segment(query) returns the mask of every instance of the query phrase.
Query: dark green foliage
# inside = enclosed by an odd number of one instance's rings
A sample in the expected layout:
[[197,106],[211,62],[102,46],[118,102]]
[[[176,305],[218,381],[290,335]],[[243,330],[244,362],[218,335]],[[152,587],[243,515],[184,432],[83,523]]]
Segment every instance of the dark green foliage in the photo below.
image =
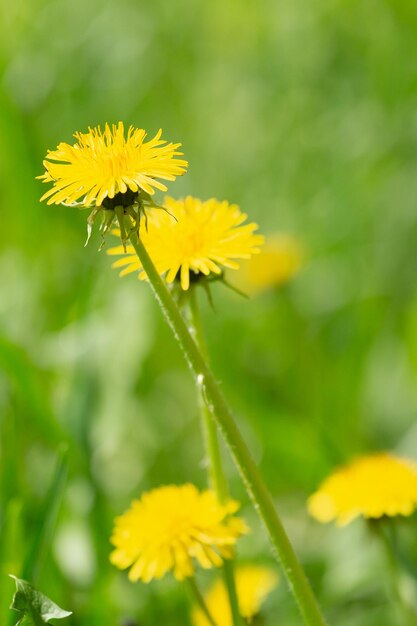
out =
[[20,614],[20,618],[15,626],[41,626],[46,623],[49,623],[51,619],[61,619],[70,616],[71,612],[66,611],[62,609],[45,595],[38,591],[26,581],[13,576],[16,584],[16,591],[10,608]]

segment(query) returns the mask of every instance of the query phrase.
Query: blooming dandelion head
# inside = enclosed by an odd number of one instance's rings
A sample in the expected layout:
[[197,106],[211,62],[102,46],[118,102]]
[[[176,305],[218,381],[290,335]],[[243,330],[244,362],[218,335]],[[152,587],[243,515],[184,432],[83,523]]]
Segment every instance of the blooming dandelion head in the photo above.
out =
[[386,516],[394,517],[399,515],[410,516],[417,507],[417,463],[385,453],[381,453],[362,457],[338,469],[325,480],[314,494],[308,499],[308,509],[311,515],[320,522],[325,523],[335,520],[340,525],[344,525],[359,516],[370,519]]
[[50,204],[63,204],[78,205],[92,209],[88,222],[90,236],[92,225],[98,214],[102,214],[103,222],[102,226],[103,234],[107,232],[115,216],[114,210],[118,208],[121,212],[117,216],[124,240],[124,213],[129,214],[137,225],[142,205],[150,200],[156,189],[166,192],[167,188],[163,181],[173,181],[176,177],[185,173],[188,165],[187,161],[177,158],[183,155],[178,150],[181,144],[168,143],[161,139],[161,129],[152,139],[146,140],[146,131],[131,126],[125,134],[124,124],[120,122],[116,125],[106,125],[103,132],[100,127],[90,128],[87,133],[76,132],[74,136],[77,141],[73,144],[61,142],[54,151],[48,151],[44,161],[45,173],[37,178],[46,183],[52,183],[52,187],[40,198]]
[[[278,576],[272,569],[261,566],[248,565],[237,568],[235,575],[236,589],[240,613],[245,620],[250,623],[254,617],[260,612],[262,605],[270,593],[278,583]],[[218,579],[204,596],[205,603],[217,626],[232,626],[233,623],[227,590],[222,579]],[[195,607],[192,612],[192,621],[195,626],[210,626],[208,620],[199,607]]]
[[180,486],[173,485],[161,487],[146,493],[138,500],[134,501],[129,510],[115,520],[115,526],[111,541],[115,548],[110,557],[112,563],[121,569],[130,568],[129,575],[130,580],[148,582],[154,578],[160,578],[170,570],[178,580],[193,576],[196,563],[206,569],[221,566],[223,559],[232,558],[234,545],[239,537],[249,531],[243,519],[233,516],[239,506],[234,500],[221,505],[212,491],[199,492],[192,483]]
[[[167,197],[164,204],[165,211],[156,209],[149,216],[147,229],[142,229],[141,238],[156,267],[160,274],[165,274],[168,283],[179,277],[182,289],[187,290],[191,282],[199,277],[213,275],[220,276],[224,268],[238,269],[240,259],[247,259],[258,252],[264,237],[255,233],[258,227],[255,223],[244,223],[248,216],[241,212],[238,206],[214,199],[205,201],[189,196],[185,199],[177,200]],[[124,255],[112,265],[122,269],[121,275],[138,272],[141,279],[147,278],[132,247],[128,245],[126,253],[121,245],[107,250],[110,255]]]
[[[87,133],[78,132],[73,135],[77,140],[76,144],[60,143],[55,151],[49,151],[44,161],[45,173],[37,178],[54,185],[40,198],[49,204],[72,203],[81,200],[86,207],[93,205],[101,206],[107,198],[126,206],[141,189],[152,196],[156,189],[166,191],[167,187],[160,180],[174,181],[177,176],[184,174],[188,165],[186,161],[176,158],[183,154],[177,151],[181,144],[168,143],[161,139],[161,130],[151,139],[146,141],[146,131],[130,126],[126,134],[123,122],[110,126],[106,124],[103,132],[100,127],[90,128]],[[108,202],[109,209],[112,203]]]

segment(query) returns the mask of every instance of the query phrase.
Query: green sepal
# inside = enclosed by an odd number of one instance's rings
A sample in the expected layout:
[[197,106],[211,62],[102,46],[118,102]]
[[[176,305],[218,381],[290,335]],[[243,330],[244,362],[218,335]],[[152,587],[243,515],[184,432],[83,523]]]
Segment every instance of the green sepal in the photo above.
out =
[[143,190],[140,190],[138,197],[138,200],[140,204],[145,203],[151,205],[153,202],[153,196]]
[[128,207],[127,211],[128,215],[132,218],[133,222],[133,226],[130,231],[130,233],[135,233],[138,238],[139,236],[140,220],[140,216],[141,206],[139,205],[134,205],[136,206],[132,206]]
[[87,238],[84,247],[86,247],[91,237],[93,225],[98,214],[102,211],[102,207],[100,205],[99,207],[95,206],[90,213],[87,219]]
[[107,233],[110,229],[115,218],[115,211],[110,209],[110,210],[103,211],[103,216],[102,223],[100,227],[100,229],[103,239]]
[[9,576],[15,580],[16,586],[16,590],[10,608],[20,614],[19,620],[15,626],[42,626],[46,623],[49,623],[51,619],[62,619],[71,615],[72,613],[62,609],[45,595],[38,591],[29,583],[12,575]]
[[[226,279],[224,272],[218,274],[210,273],[209,275],[205,275],[200,272],[196,273],[190,273],[190,289],[194,288],[198,286],[203,288],[205,292],[211,308],[215,309],[212,295],[210,289],[212,284],[220,282],[226,287],[238,295],[246,299],[250,299],[248,295],[232,284]],[[178,292],[176,288],[172,290],[177,303],[182,306],[183,298],[187,298],[187,292],[180,289],[180,272],[178,272],[173,285],[178,286]]]
[[102,222],[100,226],[101,238],[101,243],[99,249],[101,251],[105,244],[105,235],[109,232],[116,216],[115,210],[110,209],[106,209],[102,215]]
[[115,212],[119,226],[120,230],[120,235],[121,241],[126,253],[126,242],[128,238],[128,235],[125,228],[125,207],[119,205],[114,208]]
[[220,279],[226,287],[238,295],[244,298],[249,300],[250,299],[249,295],[244,292],[228,281],[226,279],[223,274]]

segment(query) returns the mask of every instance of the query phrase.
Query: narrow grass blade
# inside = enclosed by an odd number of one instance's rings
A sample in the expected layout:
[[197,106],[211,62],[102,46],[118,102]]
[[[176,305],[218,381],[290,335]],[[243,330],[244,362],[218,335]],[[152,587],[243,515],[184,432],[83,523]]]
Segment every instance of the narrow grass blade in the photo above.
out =
[[54,531],[60,506],[62,501],[67,477],[68,467],[67,454],[68,456],[68,450],[67,446],[62,446],[59,452],[55,470],[49,490],[44,503],[43,512],[39,521],[38,528],[28,552],[24,564],[22,574],[22,578],[29,580],[35,585],[38,579],[48,551]]

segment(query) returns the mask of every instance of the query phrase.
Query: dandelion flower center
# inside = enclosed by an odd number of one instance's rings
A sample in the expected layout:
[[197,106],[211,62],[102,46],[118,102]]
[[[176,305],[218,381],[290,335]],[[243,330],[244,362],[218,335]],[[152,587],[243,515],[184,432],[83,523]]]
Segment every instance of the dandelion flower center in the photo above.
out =
[[173,571],[175,577],[180,580],[193,575],[195,562],[207,569],[220,566],[225,558],[231,558],[234,546],[239,536],[247,532],[247,528],[242,519],[233,516],[239,506],[235,501],[229,501],[226,505],[221,505],[212,491],[199,492],[195,486],[188,484],[181,486],[165,486],[146,493],[140,499],[133,502],[129,510],[115,520],[115,527],[111,541],[115,548],[111,555],[111,562],[121,569],[130,568],[129,577],[132,581],[140,580],[147,582],[154,578],[160,578],[169,571]]

